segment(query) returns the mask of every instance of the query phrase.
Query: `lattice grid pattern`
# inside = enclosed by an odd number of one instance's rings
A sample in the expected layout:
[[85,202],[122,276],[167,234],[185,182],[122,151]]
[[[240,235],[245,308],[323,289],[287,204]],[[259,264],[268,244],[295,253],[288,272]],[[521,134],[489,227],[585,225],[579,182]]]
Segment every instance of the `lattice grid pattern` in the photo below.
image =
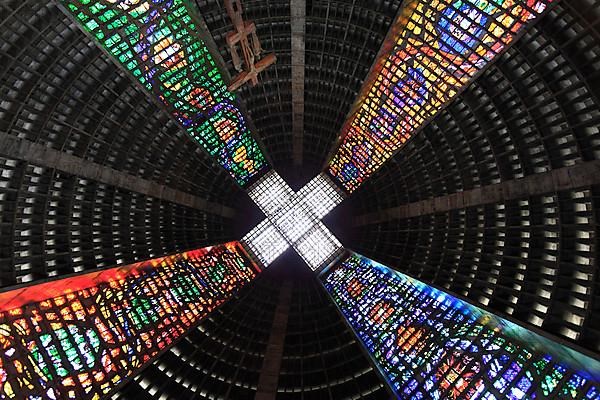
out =
[[[257,182],[249,188],[249,195],[267,216],[266,220],[244,237],[244,241],[254,251],[259,259],[272,261],[285,250],[280,242],[281,238],[274,234],[273,228],[294,248],[312,269],[316,271],[331,261],[342,252],[342,245],[335,237],[319,220],[343,200],[343,195],[325,174],[321,174],[314,178],[295,194],[284,180],[274,171],[270,171]],[[268,249],[269,243],[273,243],[276,247],[276,251]]]
[[187,252],[175,255],[30,286],[2,293],[0,297],[0,348],[3,353],[0,369],[0,398],[96,399],[113,391],[115,387],[134,374],[238,290],[256,277],[260,269],[249,260],[238,241]]

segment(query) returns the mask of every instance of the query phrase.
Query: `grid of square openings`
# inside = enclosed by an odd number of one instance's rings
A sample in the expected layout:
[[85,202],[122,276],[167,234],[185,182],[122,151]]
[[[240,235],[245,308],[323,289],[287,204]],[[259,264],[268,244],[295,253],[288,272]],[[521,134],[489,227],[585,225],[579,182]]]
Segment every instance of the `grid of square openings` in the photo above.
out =
[[266,174],[257,182],[249,188],[248,193],[251,198],[267,216],[274,216],[281,208],[290,203],[294,195],[293,191],[287,184],[278,174],[275,170],[271,170]]
[[333,234],[319,221],[301,238],[293,245],[296,250],[313,271],[315,271],[332,262],[337,256],[341,255],[344,250],[341,244]]
[[273,224],[290,243],[294,243],[314,225],[320,220],[317,217],[312,211],[308,203],[301,198],[298,193],[294,193],[284,180],[274,171],[272,171],[266,175],[249,190],[249,194],[251,198],[267,216]]
[[[328,177],[322,174],[312,180],[296,194],[275,171],[271,171],[250,188],[249,193],[251,198],[267,216],[271,226],[264,221],[243,239],[261,261],[270,263],[286,249],[280,243],[280,238],[272,229],[277,229],[282,237],[289,242],[314,271],[343,250],[340,243],[319,220],[344,199],[342,194]],[[278,246],[276,250],[268,250],[269,243]]]
[[299,191],[298,195],[302,200],[308,204],[314,214],[320,219],[326,215],[338,205],[341,203],[344,198],[344,194],[331,180],[325,173],[321,173],[314,178]]
[[262,263],[265,267],[269,265],[290,246],[288,243],[278,230],[274,227],[268,219],[265,219],[254,228],[247,234],[243,237],[242,242],[246,244],[251,251]]

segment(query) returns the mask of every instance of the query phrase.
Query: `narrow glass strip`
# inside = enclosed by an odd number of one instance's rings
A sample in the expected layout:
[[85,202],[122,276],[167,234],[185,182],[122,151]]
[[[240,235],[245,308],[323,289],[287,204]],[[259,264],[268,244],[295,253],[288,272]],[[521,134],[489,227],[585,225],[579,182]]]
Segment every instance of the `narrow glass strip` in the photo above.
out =
[[355,253],[324,272],[321,277],[325,287],[362,342],[398,397],[406,399],[537,399],[547,398],[598,399],[600,391],[600,362],[459,299]]
[[238,241],[196,250],[133,264],[65,278],[0,293],[0,399],[98,399],[109,394],[191,329],[204,317],[256,277],[260,270],[248,257]]
[[516,38],[529,22],[537,18],[553,0],[413,0],[404,2],[403,11],[392,28],[383,46],[382,51],[363,87],[353,112],[341,130],[342,142],[330,162],[328,171],[350,194],[368,177],[375,171],[429,119],[433,117],[446,104]]
[[82,26],[123,68],[161,103],[162,103],[193,139],[197,142],[213,157],[243,186],[269,167],[257,142],[252,136],[234,95],[229,92],[212,56],[206,45],[197,33],[198,25],[184,0],[60,0],[65,7]]

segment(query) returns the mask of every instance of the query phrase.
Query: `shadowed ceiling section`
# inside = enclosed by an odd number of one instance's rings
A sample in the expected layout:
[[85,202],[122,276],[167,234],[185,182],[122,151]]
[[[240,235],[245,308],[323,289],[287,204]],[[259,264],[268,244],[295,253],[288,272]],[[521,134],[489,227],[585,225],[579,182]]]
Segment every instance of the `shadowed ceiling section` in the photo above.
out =
[[538,194],[534,185],[505,200],[427,211],[412,210],[431,198],[443,201],[445,196],[464,191],[466,196],[475,189],[527,177],[540,184],[548,172],[576,165],[571,171],[573,182],[582,181],[575,171],[588,168],[587,174],[593,173],[599,157],[600,84],[597,66],[600,61],[599,30],[600,6],[583,0],[559,3],[432,121],[363,185],[352,199],[357,216],[376,213],[409,204],[407,218],[391,217],[379,222],[364,220],[355,232],[356,241],[345,244],[413,276],[464,296],[501,314],[509,315],[597,352],[600,327],[597,316],[600,311],[597,251],[599,185],[582,184],[575,188],[552,186]]
[[[293,399],[326,399],[337,400],[358,395],[365,399],[390,399],[390,394],[350,329],[321,285],[299,257],[292,252],[288,252],[231,300],[213,313],[185,338],[158,359],[113,397],[119,399],[187,398],[202,399],[214,398],[233,399],[271,398],[280,400]],[[266,397],[255,396],[262,368],[269,353],[268,348],[273,339],[273,324],[278,321],[277,316],[282,297],[287,291],[291,298],[286,299],[286,324],[279,332],[283,344],[279,349],[279,374],[276,385],[271,387]]]
[[[0,131],[10,142],[22,141],[30,147],[48,148],[48,152],[78,161],[69,168],[59,168],[59,158],[51,157],[55,164],[23,157],[5,147],[0,152],[0,186],[1,216],[0,241],[0,287],[105,266],[127,263],[232,239],[230,219],[206,211],[165,200],[147,194],[161,185],[197,199],[231,207],[232,199],[243,195],[232,179],[153,102],[54,4],[36,1],[0,2],[0,84],[2,95],[0,106]],[[135,185],[117,185],[79,173],[78,165],[88,165],[99,171],[113,171],[131,181],[146,182],[147,187],[135,192]]]
[[[401,3],[397,0],[389,2],[360,0],[356,1],[307,1],[306,5],[303,157],[304,169],[312,169],[312,176],[320,170],[328,154],[367,73],[370,68]],[[245,103],[252,120],[276,168],[291,166],[292,155],[292,89],[291,22],[289,1],[262,0],[243,2],[245,19],[255,21],[262,46],[267,52],[276,52],[278,62],[260,75],[260,83],[255,87],[244,86],[238,93]],[[233,28],[222,2],[211,0],[196,0],[201,14],[214,38],[231,74],[235,74],[224,36]]]

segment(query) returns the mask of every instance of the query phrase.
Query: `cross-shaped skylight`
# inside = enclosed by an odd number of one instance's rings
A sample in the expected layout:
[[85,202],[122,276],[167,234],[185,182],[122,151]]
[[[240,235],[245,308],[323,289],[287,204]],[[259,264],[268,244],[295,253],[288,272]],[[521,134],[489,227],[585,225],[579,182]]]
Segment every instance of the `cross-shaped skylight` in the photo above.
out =
[[[402,4],[384,40],[328,159],[326,171],[295,193],[271,167],[234,92],[216,46],[189,0],[58,0],[63,7],[126,73],[169,113],[174,121],[245,189],[267,217],[244,237],[245,246],[236,242],[27,285],[0,293],[0,320],[3,354],[0,360],[0,398],[91,399],[110,396],[152,361],[162,371],[161,355],[263,271],[248,256],[248,252],[266,267],[291,246],[316,273],[335,262],[319,279],[389,386],[389,397],[451,399],[547,398],[600,399],[600,364],[595,359],[525,328],[530,322],[583,346],[593,355],[598,351],[594,304],[597,292],[579,290],[586,278],[579,276],[571,294],[563,282],[543,283],[541,298],[555,285],[552,299],[562,316],[538,303],[527,313],[533,294],[518,287],[509,300],[521,309],[507,320],[469,303],[475,297],[469,281],[461,278],[462,271],[453,270],[451,291],[466,284],[462,299],[352,252],[347,252],[320,220],[361,185],[442,110],[541,14],[556,0],[405,0]],[[292,151],[295,165],[303,166],[304,72],[312,67],[303,45],[305,28],[319,23],[290,4],[292,47]],[[526,40],[539,42],[559,60],[564,46],[548,46],[546,31],[561,30],[575,51],[585,49],[596,57],[582,30],[569,26],[578,20],[562,3]],[[19,24],[39,25],[37,20],[49,15],[61,26],[47,26],[65,37],[64,20],[47,7],[29,12],[17,2],[3,1],[0,9]],[[497,283],[493,274],[479,289],[496,294],[497,302],[483,295],[477,302],[511,315],[513,310],[501,297],[514,274],[514,260],[497,264],[509,280]],[[288,340],[284,321],[299,314],[285,311],[293,302],[287,290],[271,301],[274,311],[272,338]],[[275,379],[263,393],[263,376],[278,377],[272,368],[284,356],[267,348],[256,388],[257,395],[275,396],[282,386]],[[81,248],[73,247],[73,252],[41,264],[43,275],[67,270]],[[257,27],[241,20],[241,1],[235,0],[234,22],[237,33],[250,34],[258,58]],[[141,376],[136,379],[151,397],[168,397],[167,385]],[[211,391],[195,384],[189,388],[187,376],[165,369],[165,374],[193,395]],[[53,163],[43,159],[40,166],[77,176],[79,171],[64,167],[65,158],[58,151]],[[11,48],[22,44],[14,38],[31,34],[29,29],[3,36],[2,48],[12,61]],[[573,11],[596,23],[593,1],[580,1]],[[110,185],[150,196],[156,195],[134,186],[112,179]],[[202,196],[196,200],[174,194],[187,209],[207,202]],[[547,75],[534,45],[532,55],[525,60]],[[346,26],[350,43],[353,30],[367,28],[355,17]],[[51,47],[70,51],[66,40],[52,40]],[[328,83],[337,87],[346,83],[337,72]],[[268,63],[263,59],[245,74],[246,78]],[[60,79],[51,89],[74,86],[66,79]],[[107,184],[101,173],[81,176]],[[23,146],[32,146],[17,128],[16,133]],[[171,354],[195,366],[174,347]],[[50,95],[43,106],[62,105]],[[335,385],[327,368],[323,366],[326,383]],[[87,134],[85,120],[72,126]],[[7,272],[22,274],[17,261]],[[265,101],[285,110],[285,105],[266,97]],[[520,69],[521,60],[506,53],[507,57]],[[198,213],[212,214],[212,208],[200,206]],[[39,63],[45,61],[46,42],[41,49]],[[322,137],[311,148],[327,144],[327,137]],[[252,110],[262,118],[266,113],[263,107]],[[4,152],[11,156],[12,145],[3,144]],[[268,84],[280,82],[276,71]],[[167,147],[164,157],[178,157]],[[76,53],[72,64],[78,67],[81,61]],[[35,70],[45,80],[54,76]],[[320,95],[317,106],[328,107]],[[3,22],[9,32],[15,23]],[[300,315],[307,322],[314,313]],[[17,249],[13,261],[23,258]],[[572,305],[562,313],[566,299]],[[360,19],[373,25],[371,17]],[[175,190],[166,186],[159,193]],[[331,387],[341,394],[344,388]],[[262,24],[274,23],[269,17]]]
[[249,189],[249,195],[267,217],[245,236],[243,240],[262,263],[267,266],[272,262],[291,245],[311,268],[316,271],[337,257],[343,250],[342,245],[320,220],[343,200],[343,194],[325,174],[318,175],[295,194],[288,184],[273,170],[264,176]]

